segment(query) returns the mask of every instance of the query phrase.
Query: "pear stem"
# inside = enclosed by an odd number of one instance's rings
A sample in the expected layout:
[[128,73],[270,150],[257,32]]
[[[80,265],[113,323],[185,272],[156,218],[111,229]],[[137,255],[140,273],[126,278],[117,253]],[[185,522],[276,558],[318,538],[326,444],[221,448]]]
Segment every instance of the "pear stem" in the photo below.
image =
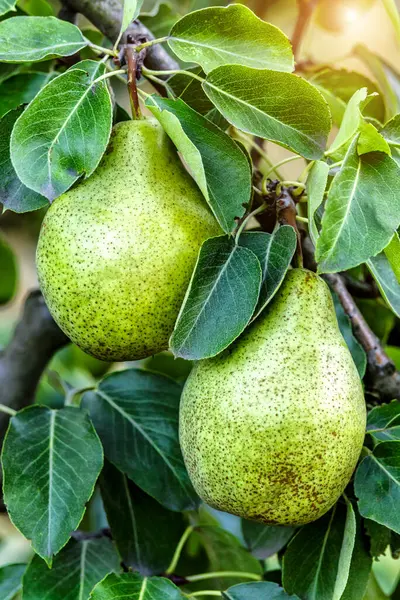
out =
[[183,548],[187,541],[190,536],[194,530],[194,526],[188,526],[184,532],[177,546],[170,564],[168,568],[166,569],[165,574],[168,575],[172,574],[175,570],[180,558]]
[[141,112],[138,94],[137,85],[136,71],[137,67],[137,57],[135,53],[134,45],[128,44],[125,47],[125,56],[127,64],[128,70],[128,88],[133,119],[138,120],[142,119],[142,114]]
[[14,416],[17,414],[17,411],[5,405],[1,404],[0,405],[0,412],[2,412],[9,415]]
[[250,579],[256,581],[261,581],[261,576],[254,573],[247,572],[229,571],[222,571],[220,572],[210,572],[194,575],[186,576],[185,578],[187,581],[192,583],[209,579],[226,577],[233,578],[239,578]]

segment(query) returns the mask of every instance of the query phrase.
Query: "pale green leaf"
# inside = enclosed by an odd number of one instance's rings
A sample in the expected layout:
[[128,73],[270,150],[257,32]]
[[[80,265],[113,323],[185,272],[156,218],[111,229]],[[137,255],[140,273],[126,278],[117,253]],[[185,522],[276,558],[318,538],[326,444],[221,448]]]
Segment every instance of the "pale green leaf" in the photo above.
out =
[[0,0],[0,16],[10,11],[15,11],[16,9],[15,7],[17,0]]
[[[11,159],[19,179],[28,187],[52,201],[71,186],[82,175],[89,176],[96,168],[108,143],[112,125],[112,106],[109,92],[105,81],[98,81],[105,69],[104,64],[89,60],[85,60],[59,76],[44,87],[16,122],[11,138]],[[48,116],[43,119],[44,111]],[[52,106],[50,113],[48,106]]]
[[206,73],[222,65],[241,65],[261,69],[269,69],[277,71],[293,71],[294,63],[292,51],[290,43],[286,36],[276,27],[260,19],[248,8],[241,4],[234,4],[227,7],[212,7],[190,13],[177,22],[172,29],[168,43],[177,56],[183,60],[200,64]]
[[19,16],[0,21],[0,62],[8,62],[15,63],[40,61],[60,56],[70,56],[85,47],[87,43],[78,27],[68,22],[52,17],[29,17]]
[[395,232],[393,237],[388,245],[384,250],[384,252],[391,266],[399,284],[400,284],[400,238],[398,232]]
[[386,257],[385,252],[381,252],[376,256],[369,259],[366,263],[374,278],[384,298],[389,306],[396,315],[400,318],[400,284],[387,257]]
[[322,230],[316,246],[316,256],[320,273],[346,270],[358,265],[381,252],[388,244],[400,223],[400,190],[397,183],[400,175],[399,169],[395,162],[386,154],[378,152],[358,156],[357,151],[358,138],[355,138],[346,154],[341,170],[335,177],[329,191],[322,222]]
[[354,93],[354,94],[348,103],[338,132],[327,153],[328,155],[333,157],[338,160],[342,158],[346,151],[349,143],[360,128],[362,120],[362,109],[366,102],[368,96],[368,92],[367,88],[362,88]]
[[378,151],[383,152],[390,156],[391,156],[391,150],[389,144],[383,136],[372,123],[368,123],[363,118],[360,125],[360,132],[357,150],[358,154],[360,155]]
[[170,343],[174,355],[190,360],[198,360],[214,356],[223,350],[239,336],[251,319],[258,300],[261,282],[261,270],[259,262],[254,253],[247,248],[239,246],[230,238],[223,236],[206,240],[202,246],[196,266],[180,313]]
[[146,105],[149,109],[160,122],[180,152],[189,170],[202,192],[221,226],[226,233],[231,232],[236,225],[236,219],[241,218],[245,211],[245,206],[249,203],[251,194],[251,177],[250,166],[247,158],[232,138],[203,116],[199,114],[188,106],[180,99],[176,100],[165,99],[157,96],[153,96],[146,101]]
[[217,68],[209,73],[203,85],[205,92],[223,115],[230,123],[243,131],[275,142],[309,159],[317,159],[321,157],[325,149],[327,137],[331,126],[331,119],[328,105],[318,90],[305,80],[293,74],[254,69],[245,66],[231,65]]
[[52,410],[43,406],[34,405],[25,409],[12,418],[4,443],[2,457],[4,480],[4,497],[10,517],[18,529],[30,540],[36,552],[50,564],[53,556],[63,547],[82,519],[86,502],[91,496],[103,462],[103,455],[100,442],[87,415],[76,408],[68,407],[58,410]]
[[0,568],[0,596],[1,600],[13,600],[18,592],[22,589],[22,578],[26,568],[26,564],[10,564]]
[[308,209],[309,233],[313,244],[316,245],[319,234],[315,220],[315,214],[316,212],[323,202],[329,174],[329,167],[327,163],[323,161],[316,161],[312,167],[307,180]]
[[121,25],[120,32],[118,37],[115,43],[114,47],[117,48],[121,38],[123,34],[127,29],[133,20],[137,18],[140,12],[144,0],[123,0],[123,9]]
[[225,600],[299,600],[298,596],[292,595],[288,595],[278,584],[271,582],[252,582],[250,583],[244,583],[230,587],[229,589],[222,593],[222,598]]

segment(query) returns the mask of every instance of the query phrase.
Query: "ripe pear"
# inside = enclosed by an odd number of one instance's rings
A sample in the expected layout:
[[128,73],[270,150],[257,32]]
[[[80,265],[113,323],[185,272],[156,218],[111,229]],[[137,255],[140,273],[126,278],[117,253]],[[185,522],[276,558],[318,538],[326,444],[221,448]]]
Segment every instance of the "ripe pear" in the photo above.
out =
[[68,337],[86,352],[100,359],[114,361],[141,359],[166,349],[195,264],[200,246],[209,237],[221,234],[221,230],[208,208],[198,188],[181,163],[174,147],[157,121],[148,119],[120,123],[114,128],[108,150],[92,176],[55,200],[45,216],[37,247],[37,266],[40,285],[51,314]]
[[197,492],[207,503],[218,509],[267,524],[300,525],[318,519],[336,502],[350,479],[362,449],[366,423],[366,409],[361,382],[352,358],[339,330],[331,295],[324,281],[315,274],[304,269],[292,269],[287,275],[273,302],[232,346],[216,357],[196,363],[185,385],[180,407],[180,441],[187,469]]

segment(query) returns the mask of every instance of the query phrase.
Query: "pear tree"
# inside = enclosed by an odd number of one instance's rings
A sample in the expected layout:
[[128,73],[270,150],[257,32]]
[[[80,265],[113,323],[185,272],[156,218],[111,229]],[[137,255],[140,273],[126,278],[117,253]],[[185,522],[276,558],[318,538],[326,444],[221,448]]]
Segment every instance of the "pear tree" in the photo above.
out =
[[0,353],[0,434],[2,446],[2,502],[5,516],[30,544],[23,557],[0,562],[0,600],[178,600],[213,597],[223,600],[367,600],[400,597],[400,585],[382,577],[381,556],[396,573],[400,531],[400,192],[400,72],[369,47],[355,43],[351,55],[360,65],[359,73],[343,66],[342,59],[323,65],[303,52],[304,40],[311,32],[351,30],[351,23],[379,15],[400,45],[400,16],[394,2],[298,0],[291,39],[268,18],[265,2],[114,0],[0,0],[0,306],[14,298],[20,276],[11,238],[2,234],[2,224],[34,222],[38,289],[28,295],[20,322]]

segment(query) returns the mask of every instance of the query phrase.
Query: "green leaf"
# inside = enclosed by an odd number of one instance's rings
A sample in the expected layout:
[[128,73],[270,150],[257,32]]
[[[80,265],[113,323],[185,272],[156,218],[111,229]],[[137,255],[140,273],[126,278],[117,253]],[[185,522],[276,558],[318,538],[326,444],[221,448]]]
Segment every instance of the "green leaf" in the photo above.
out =
[[0,22],[0,62],[9,62],[14,63],[43,61],[52,58],[63,56],[70,56],[85,47],[87,43],[78,27],[68,22],[52,17],[30,17],[19,16],[10,18]]
[[342,158],[346,152],[349,144],[353,137],[360,129],[363,117],[362,116],[362,109],[367,102],[368,96],[368,91],[365,87],[356,91],[349,101],[346,108],[339,130],[327,153],[328,155],[333,157],[338,160]]
[[10,110],[15,108],[22,104],[27,104],[32,100],[44,85],[46,85],[51,78],[53,74],[37,72],[19,74],[9,78],[0,85],[0,118]]
[[357,151],[358,138],[355,138],[347,152],[340,172],[336,175],[330,188],[322,221],[322,230],[316,246],[316,259],[319,264],[318,273],[335,272],[352,268],[374,256],[386,247],[400,223],[400,191],[397,184],[400,172],[395,162],[384,153],[376,152],[358,156]]
[[10,564],[0,568],[0,596],[2,600],[13,600],[16,595],[22,588],[22,578],[26,568],[26,564]]
[[89,409],[91,418],[102,441],[106,457],[140,487],[166,507],[176,511],[195,509],[198,501],[184,465],[179,443],[178,428],[178,420],[181,386],[165,376],[136,369],[131,369],[106,376],[98,385],[94,391],[86,392],[81,402],[85,408]]
[[346,506],[340,503],[336,504],[334,508],[317,521],[301,528],[290,543],[284,555],[283,562],[283,583],[286,590],[290,593],[295,593],[303,600],[339,600],[344,592],[348,580],[351,561],[355,541],[356,525],[354,510],[348,501]]
[[101,493],[112,535],[122,559],[125,565],[144,575],[163,573],[169,565],[171,558],[184,530],[184,521],[181,513],[171,512],[145,493],[106,460],[100,480]]
[[222,598],[228,600],[299,600],[297,595],[288,595],[278,584],[270,582],[252,582],[250,583],[245,583],[233,586],[226,591],[222,593]]
[[263,560],[280,551],[288,542],[295,532],[295,527],[271,526],[266,525],[253,521],[242,519],[241,524],[242,532],[247,546],[250,552],[258,559]]
[[250,321],[258,300],[261,282],[261,270],[259,262],[254,253],[246,248],[236,245],[232,238],[222,236],[206,240],[202,245],[197,263],[170,341],[170,345],[174,355],[190,360],[198,360],[214,356],[223,350],[240,335]]
[[376,282],[384,298],[394,314],[400,317],[400,284],[384,252],[382,252],[376,256],[369,259],[366,263]]
[[165,2],[156,5],[154,10],[150,12],[140,14],[140,20],[144,25],[150,29],[155,38],[159,38],[167,36],[173,26],[179,18],[179,14],[173,6]]
[[340,600],[364,600],[364,594],[365,594],[372,566],[372,558],[368,550],[366,537],[363,530],[363,521],[357,512],[355,512],[357,528],[353,552],[351,560],[349,575],[345,590]]
[[183,600],[184,597],[176,586],[170,581],[166,579],[158,577],[144,578],[140,575],[136,573],[124,573],[119,575],[115,574],[109,575],[95,587],[90,596],[90,600],[119,600],[123,598],[131,600]]
[[323,202],[330,168],[326,162],[322,161],[316,161],[312,167],[306,182],[308,199],[308,217],[309,233],[314,246],[316,245],[319,235],[318,229],[315,220],[315,216],[316,212]]
[[[214,105],[205,93],[203,89],[202,84],[199,80],[193,78],[185,71],[172,75],[167,81],[168,85],[174,96],[179,98],[182,100],[194,110],[201,114],[206,115],[214,109]],[[186,71],[202,76],[203,72],[200,67],[194,67]]]
[[[262,575],[261,563],[243,547],[235,536],[218,526],[208,525],[197,527],[194,537],[200,539],[209,560],[209,572],[215,572],[228,571],[253,573],[258,575]],[[216,577],[213,581],[217,584],[219,588],[226,588],[241,582],[241,578],[238,576],[230,578],[224,577],[220,578]],[[245,576],[242,581],[248,581]]]
[[24,600],[65,600],[87,600],[93,587],[109,573],[120,570],[120,559],[110,539],[104,537],[97,539],[91,539],[79,541],[71,540],[68,544],[57,556],[54,560],[51,570],[47,565],[37,554],[32,560],[27,569],[23,580]]
[[355,493],[358,498],[358,505],[361,515],[388,527],[400,534],[400,513],[398,509],[400,502],[400,441],[387,441],[377,445],[372,453],[368,454],[361,462],[356,472],[355,479]]
[[11,419],[3,447],[2,458],[4,482],[4,497],[10,517],[17,528],[30,540],[35,551],[51,565],[52,556],[63,547],[82,519],[85,504],[91,496],[103,462],[103,455],[101,445],[89,419],[85,413],[76,408],[68,407],[58,410],[36,405],[24,409]]
[[46,0],[18,0],[18,8],[19,8],[29,15],[36,16],[54,16],[55,12],[53,6]]
[[15,5],[16,5],[17,0],[0,0],[0,16],[10,11],[16,11]]
[[398,77],[388,66],[385,62],[372,52],[365,46],[360,44],[359,44],[353,48],[353,54],[364,62],[376,80],[384,102],[386,111],[386,120],[391,118],[398,112],[400,107],[399,98],[397,97],[395,87],[392,80]]
[[338,297],[335,293],[332,293],[337,320],[342,335],[349,349],[361,379],[364,377],[366,371],[367,361],[367,357],[363,348],[354,336],[350,319],[345,312],[341,303]]
[[[340,126],[347,104],[355,92],[361,88],[367,87],[370,95],[380,92],[375,83],[362,74],[354,71],[350,71],[343,69],[335,69],[330,67],[326,67],[318,71],[310,77],[310,82],[320,90],[330,107],[333,119],[336,125]],[[385,120],[385,106],[381,95],[375,95],[364,109],[364,115],[374,118],[381,122]]]
[[23,112],[23,108],[21,106],[19,109],[13,110],[6,114],[0,121],[0,203],[7,209],[20,213],[36,210],[48,205],[47,199],[28,188],[20,181],[15,171],[11,161],[10,152],[10,141],[11,135],[15,122]]
[[321,157],[325,149],[327,137],[331,126],[331,121],[328,105],[318,90],[305,80],[293,74],[254,69],[244,66],[230,65],[220,67],[211,71],[203,84],[204,90],[214,104],[230,123],[241,130],[277,143],[309,159],[317,159]]
[[261,265],[262,279],[260,294],[254,317],[255,318],[260,314],[272,299],[282,283],[290,264],[297,246],[297,236],[292,226],[284,225],[275,230],[273,234],[261,232],[247,232],[241,235],[239,241],[240,246],[245,247],[252,251],[257,257]]
[[166,99],[154,95],[146,101],[146,105],[153,114],[160,122],[182,155],[185,163],[209,204],[214,214],[224,231],[230,233],[236,224],[235,219],[242,217],[245,211],[244,205],[249,204],[251,193],[251,173],[248,159],[233,139],[204,117],[193,110],[180,99],[176,100]]
[[144,0],[123,0],[123,10],[122,15],[121,28],[117,39],[114,46],[116,48],[118,47],[120,40],[123,34],[128,28],[132,21],[137,18],[140,12]]
[[400,440],[400,402],[394,399],[390,404],[386,404],[373,408],[368,415],[367,424],[367,430],[376,442]]
[[260,19],[248,8],[240,4],[234,4],[227,7],[212,7],[190,13],[175,24],[170,33],[169,45],[176,55],[183,60],[200,64],[206,73],[220,66],[227,65],[242,65],[255,68],[291,72],[294,68],[294,60],[290,42],[280,29]]
[[[106,82],[97,80],[105,71],[104,64],[86,59],[52,81],[44,87],[16,122],[11,138],[11,156],[14,167],[20,180],[28,187],[41,194],[51,201],[64,192],[82,175],[89,177],[96,168],[107,146],[112,126],[112,105]],[[62,97],[62,102],[54,102],[55,97]],[[48,117],[43,120],[43,113]]]
[[360,134],[357,149],[359,155],[365,154],[376,151],[383,152],[390,156],[391,156],[391,148],[386,140],[372,123],[368,123],[362,118],[360,128]]
[[386,139],[392,152],[393,158],[400,167],[400,115],[395,115],[392,119],[388,121],[380,132],[382,136]]
[[17,267],[14,254],[11,248],[5,240],[4,240],[0,234],[0,306],[9,302],[13,297],[15,293],[17,284]]

